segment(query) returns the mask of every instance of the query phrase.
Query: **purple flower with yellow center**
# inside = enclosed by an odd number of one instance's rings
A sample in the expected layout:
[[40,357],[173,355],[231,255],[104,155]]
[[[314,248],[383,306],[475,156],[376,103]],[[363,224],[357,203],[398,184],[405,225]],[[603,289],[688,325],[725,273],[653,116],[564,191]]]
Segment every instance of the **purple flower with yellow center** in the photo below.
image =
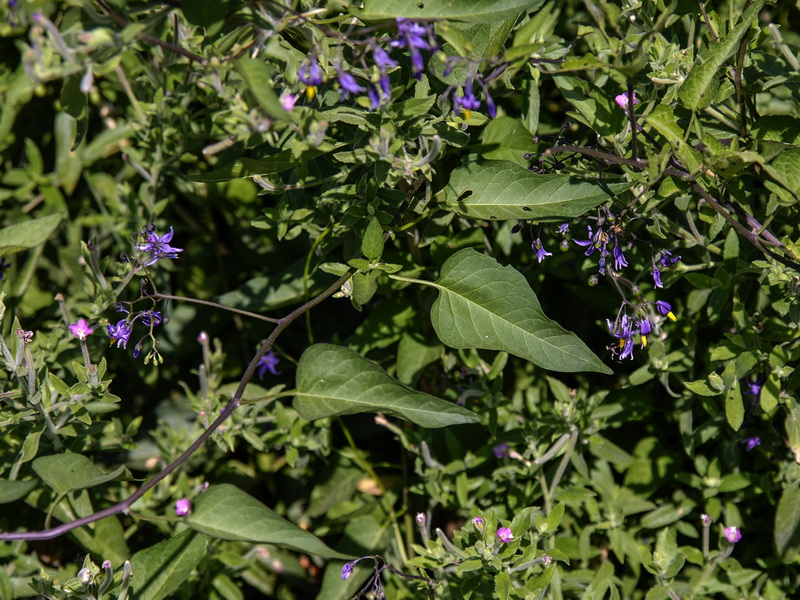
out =
[[316,87],[320,85],[324,82],[320,66],[316,60],[316,56],[312,54],[309,59],[303,62],[298,69],[298,79],[307,86],[306,93],[309,100],[313,100],[316,94]]
[[610,333],[619,340],[616,347],[612,349],[612,355],[619,353],[619,359],[633,358],[633,338],[637,330],[637,324],[635,320],[630,318],[626,314],[616,319],[614,323],[607,319],[607,323]]
[[174,234],[173,226],[170,226],[170,231],[162,236],[158,236],[154,230],[148,232],[144,242],[137,245],[136,249],[149,255],[144,265],[149,266],[156,263],[159,259],[164,258],[177,259],[179,254],[183,249],[175,247],[169,246]]
[[639,324],[639,328],[641,340],[641,346],[642,348],[646,347],[647,343],[647,336],[652,330],[652,325],[649,320],[649,319],[645,317],[641,320]]
[[618,95],[614,99],[619,106],[625,110],[627,110],[629,105],[630,99],[632,96],[633,106],[639,102],[634,92],[629,95],[628,91]]
[[260,358],[257,367],[258,376],[262,381],[268,370],[273,375],[279,375],[282,373],[276,368],[279,361],[278,357],[272,349],[270,349]]
[[742,534],[739,528],[734,526],[725,528],[724,532],[724,536],[729,543],[734,544],[741,540]]
[[125,349],[132,333],[132,328],[124,319],[119,321],[114,325],[109,325],[105,328],[111,340],[112,345],[115,341],[117,344],[117,348],[121,347]]
[[656,307],[660,314],[665,316],[669,318],[669,319],[673,321],[677,321],[676,316],[672,313],[671,306],[668,302],[662,301],[656,301],[655,303]]
[[512,541],[514,537],[512,532],[510,528],[502,527],[497,530],[496,535],[499,540],[504,543],[508,543]]
[[94,332],[89,325],[87,321],[81,318],[75,323],[68,326],[70,333],[79,340],[83,341]]
[[479,108],[481,103],[475,96],[473,90],[473,78],[468,78],[464,85],[464,91],[462,96],[453,95],[453,101],[454,107],[457,112],[464,111],[464,118],[468,120],[471,115],[471,110],[475,110]]
[[539,264],[547,257],[552,255],[552,253],[546,251],[543,247],[541,240],[537,238],[531,245],[532,248],[535,252]]

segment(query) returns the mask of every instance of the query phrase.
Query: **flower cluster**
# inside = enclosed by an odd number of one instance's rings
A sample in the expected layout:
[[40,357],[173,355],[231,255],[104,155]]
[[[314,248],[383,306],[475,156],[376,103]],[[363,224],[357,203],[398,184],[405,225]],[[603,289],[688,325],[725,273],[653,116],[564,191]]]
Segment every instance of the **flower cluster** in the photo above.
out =
[[169,245],[173,237],[174,233],[173,227],[170,226],[169,232],[161,236],[156,235],[154,224],[148,224],[143,230],[142,235],[144,241],[136,245],[136,250],[143,253],[143,262],[144,266],[150,266],[154,264],[159,260],[163,258],[175,259],[178,258],[178,253],[183,252],[182,248],[173,247]]
[[106,331],[109,336],[112,345],[116,342],[118,348],[126,349],[133,331],[134,324],[138,321],[150,330],[135,346],[133,354],[134,358],[138,358],[141,352],[143,342],[145,338],[152,334],[152,329],[169,321],[164,317],[160,311],[154,309],[144,310],[133,313],[121,303],[117,303],[117,312],[121,312],[128,315],[125,319],[121,319],[115,324],[110,324],[106,327]]
[[[642,349],[647,346],[647,337],[653,329],[651,318],[647,313],[644,306],[636,306],[636,312],[641,314],[636,317],[631,317],[621,309],[613,322],[607,319],[607,325],[610,332],[618,341],[609,347],[613,357],[619,360],[633,358],[634,338],[638,335]],[[658,301],[649,304],[660,314],[674,321],[676,320],[670,304],[664,301]],[[623,310],[628,304],[623,303]]]

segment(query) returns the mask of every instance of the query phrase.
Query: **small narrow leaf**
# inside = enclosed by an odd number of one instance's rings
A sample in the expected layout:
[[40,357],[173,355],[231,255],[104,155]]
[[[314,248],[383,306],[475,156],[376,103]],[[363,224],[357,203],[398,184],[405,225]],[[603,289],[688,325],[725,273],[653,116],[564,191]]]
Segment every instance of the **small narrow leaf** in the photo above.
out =
[[365,0],[363,11],[353,11],[365,20],[383,20],[404,17],[414,19],[444,19],[482,23],[501,20],[538,9],[545,0],[471,0],[467,1],[439,0]]
[[317,344],[307,349],[301,357],[296,376],[297,388],[293,406],[303,418],[310,420],[333,416],[369,412],[380,412],[406,419],[422,427],[435,428],[480,421],[479,416],[450,402],[413,390],[394,379],[377,365],[367,360],[354,351],[347,348],[326,344]]
[[581,215],[629,187],[629,183],[608,185],[585,182],[565,175],[535,175],[520,165],[506,161],[490,161],[482,164],[471,164],[457,168],[452,174],[445,192],[446,206],[452,211],[467,217],[488,220],[556,220],[571,219]]
[[208,538],[191,530],[186,530],[176,536],[134,554],[131,560],[133,589],[137,600],[160,600],[171,596],[194,570],[206,552]]
[[744,406],[738,381],[736,381],[727,392],[725,400],[726,417],[729,424],[734,430],[738,431],[742,424],[744,419]]
[[85,456],[68,452],[63,454],[40,457],[33,461],[32,466],[38,476],[57,493],[62,494],[75,490],[90,488],[110,481],[121,475],[125,470],[124,465],[108,473],[104,473]]
[[470,249],[464,249],[451,256],[442,267],[440,278],[435,285],[441,293],[431,308],[431,317],[435,331],[443,343],[454,348],[481,348],[508,352],[546,369],[564,372],[592,371],[610,374],[611,370],[576,336],[545,316],[535,294],[521,273],[512,267],[499,265],[495,260]]
[[203,182],[223,182],[235,179],[252,177],[257,175],[261,176],[283,172],[301,165],[329,151],[332,147],[323,145],[318,149],[311,149],[305,152],[298,158],[289,150],[282,151],[263,159],[256,159],[243,157],[209,172],[188,176],[192,181]]
[[706,97],[712,89],[721,67],[737,50],[741,40],[750,28],[764,5],[764,0],[755,0],[742,15],[740,23],[733,28],[727,36],[715,43],[710,45],[708,53],[703,62],[694,65],[678,92],[678,98],[682,105],[690,109],[695,110],[706,104]]
[[314,535],[285,520],[256,499],[230,484],[214,485],[199,497],[188,521],[189,525],[195,530],[220,539],[269,544],[275,545],[328,558],[350,559],[347,555],[332,550]]

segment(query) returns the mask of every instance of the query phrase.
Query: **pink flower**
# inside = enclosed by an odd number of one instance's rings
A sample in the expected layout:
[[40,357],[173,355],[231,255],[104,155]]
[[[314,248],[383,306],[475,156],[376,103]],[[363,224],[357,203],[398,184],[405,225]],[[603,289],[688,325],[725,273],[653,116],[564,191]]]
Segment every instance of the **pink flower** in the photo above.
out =
[[505,543],[512,541],[514,536],[510,528],[503,527],[498,530],[496,534],[499,540]]
[[[629,109],[628,108],[629,97],[627,91],[615,97],[615,101],[619,106],[625,110]],[[638,99],[636,97],[635,93],[632,93],[633,101],[634,105],[638,103]]]
[[279,99],[281,105],[287,112],[292,110],[294,108],[297,98],[298,97],[292,94],[287,90],[284,90]]
[[182,498],[176,502],[175,507],[175,511],[178,516],[184,516],[188,514],[191,510],[191,504],[188,499]]
[[76,323],[68,325],[68,328],[71,334],[80,340],[85,340],[93,331],[90,327],[88,322],[83,319],[79,319]]
[[724,536],[728,542],[732,543],[732,544],[737,542],[741,540],[742,536],[741,532],[738,527],[733,526],[725,529],[724,532]]

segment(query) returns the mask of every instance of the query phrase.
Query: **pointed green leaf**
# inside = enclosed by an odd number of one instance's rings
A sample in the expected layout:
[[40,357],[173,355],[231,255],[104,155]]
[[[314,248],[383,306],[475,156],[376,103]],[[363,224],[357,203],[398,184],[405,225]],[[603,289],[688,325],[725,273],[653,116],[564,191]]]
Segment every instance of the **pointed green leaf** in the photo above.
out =
[[777,552],[787,563],[794,561],[800,552],[800,484],[795,483],[785,490],[778,504],[775,519],[774,539]]
[[480,421],[479,416],[450,402],[411,389],[393,378],[377,365],[367,360],[354,351],[347,348],[326,344],[317,344],[307,349],[301,357],[296,376],[297,388],[293,406],[303,418],[311,420],[332,416],[368,412],[380,412],[406,419],[422,427],[435,428]]
[[103,484],[120,476],[125,470],[124,465],[108,473],[104,473],[83,455],[66,452],[62,454],[40,457],[33,461],[32,466],[37,475],[49,486],[60,495],[70,491],[84,489]]
[[16,252],[36,247],[42,244],[55,231],[62,219],[61,215],[53,214],[44,217],[8,226],[0,230],[0,257],[6,256]]
[[288,120],[288,114],[281,104],[277,95],[273,90],[271,73],[267,63],[262,60],[247,57],[239,59],[236,63],[237,70],[257,101],[261,109],[269,116],[275,119]]
[[684,141],[684,130],[678,123],[672,106],[658,105],[646,118],[647,123],[666,139],[683,165],[691,172],[695,172],[702,164],[702,158],[701,154]]
[[256,499],[232,485],[222,484],[211,487],[199,497],[188,521],[189,525],[195,530],[220,539],[270,544],[329,558],[349,559],[350,557],[329,548],[314,535],[285,520]]
[[361,248],[363,255],[372,262],[377,262],[381,257],[384,245],[384,234],[383,229],[378,219],[373,217],[366,229],[363,238]]
[[17,500],[23,497],[37,485],[36,480],[10,480],[2,479],[0,482],[0,504],[12,502]]
[[323,144],[320,148],[307,150],[297,159],[291,150],[282,151],[263,159],[255,159],[246,157],[240,158],[207,173],[188,176],[192,181],[203,182],[222,182],[236,179],[280,173],[289,170],[309,161],[335,148],[329,145]]
[[622,130],[626,120],[625,113],[614,101],[611,94],[604,91],[585,79],[569,75],[557,75],[552,78],[564,97],[576,108],[577,113],[569,113],[575,118],[593,129],[603,136],[615,136]]
[[729,424],[733,429],[738,431],[743,422],[744,416],[744,406],[738,381],[736,381],[727,392],[725,401],[726,417]]
[[160,600],[171,596],[196,567],[205,554],[208,538],[191,530],[186,530],[176,536],[136,553],[131,559],[132,575],[132,586],[136,600]]
[[516,16],[523,12],[529,12],[537,9],[543,4],[545,0],[423,0],[365,0],[363,4],[363,11],[357,11],[358,16],[368,21],[392,19],[399,17],[405,17],[415,19],[444,19],[482,23],[504,19]]
[[520,165],[506,161],[491,161],[481,164],[470,164],[457,168],[452,174],[445,192],[446,204],[450,210],[467,217],[488,220],[556,220],[571,219],[581,215],[629,187],[628,183],[603,185],[583,181],[564,175],[535,175]]
[[576,336],[545,316],[535,294],[521,273],[512,267],[499,265],[495,260],[470,249],[464,249],[451,256],[442,267],[440,278],[435,285],[441,293],[431,308],[431,317],[435,331],[442,342],[454,348],[479,348],[509,352],[546,369],[564,372],[593,371],[610,374],[611,370]]
[[532,140],[532,136],[520,120],[505,116],[501,116],[489,121],[485,127],[481,137],[482,148],[481,152],[483,157],[489,160],[503,160],[513,162],[525,168],[529,167],[531,161],[525,158],[526,154],[536,152],[536,146]]
[[764,0],[755,0],[742,15],[741,21],[722,39],[710,45],[709,50],[702,63],[695,64],[678,91],[678,98],[682,105],[690,109],[695,110],[707,104],[706,97],[713,87],[720,69],[723,65],[737,50],[741,40],[750,28],[764,5]]

